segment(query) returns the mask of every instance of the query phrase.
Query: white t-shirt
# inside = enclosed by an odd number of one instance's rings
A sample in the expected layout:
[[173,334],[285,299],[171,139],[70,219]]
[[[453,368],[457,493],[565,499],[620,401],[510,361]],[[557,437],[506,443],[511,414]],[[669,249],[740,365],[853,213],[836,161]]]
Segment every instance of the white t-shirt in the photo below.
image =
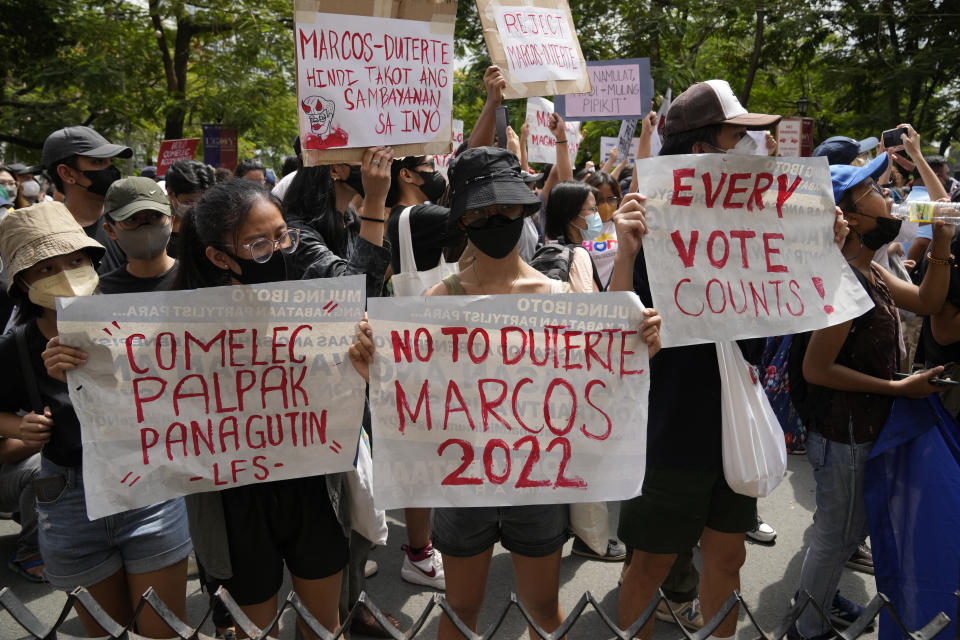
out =
[[297,172],[293,171],[280,179],[270,192],[281,201],[282,201],[289,186],[292,182]]
[[597,270],[601,282],[605,288],[609,286],[617,250],[617,240],[615,224],[613,219],[603,223],[600,235],[591,241],[586,241],[581,244],[589,253]]

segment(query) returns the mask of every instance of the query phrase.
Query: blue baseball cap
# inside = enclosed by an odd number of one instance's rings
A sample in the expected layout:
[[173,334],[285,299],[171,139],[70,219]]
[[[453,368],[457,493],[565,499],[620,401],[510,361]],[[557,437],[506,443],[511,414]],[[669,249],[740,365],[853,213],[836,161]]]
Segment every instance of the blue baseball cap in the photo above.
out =
[[847,164],[831,164],[830,168],[835,205],[838,204],[848,190],[854,186],[870,178],[877,180],[887,169],[889,165],[889,157],[888,153],[883,153],[865,166],[859,167]]
[[826,156],[830,165],[843,164],[849,164],[855,160],[859,154],[876,148],[879,144],[879,140],[875,137],[871,137],[858,141],[852,138],[844,136],[833,136],[822,142],[812,153],[813,157]]

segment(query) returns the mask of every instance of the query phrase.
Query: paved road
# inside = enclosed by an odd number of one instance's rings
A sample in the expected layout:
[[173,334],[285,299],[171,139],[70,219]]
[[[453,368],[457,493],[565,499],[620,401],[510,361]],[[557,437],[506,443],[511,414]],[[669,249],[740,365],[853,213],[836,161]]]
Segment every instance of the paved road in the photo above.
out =
[[[788,611],[790,598],[796,589],[814,506],[814,485],[809,465],[804,457],[789,456],[788,476],[773,494],[760,502],[760,513],[779,533],[775,546],[747,545],[747,561],[742,573],[742,592],[764,629],[772,630]],[[427,604],[433,592],[400,581],[399,575],[402,558],[401,544],[407,540],[400,512],[390,512],[390,537],[388,546],[373,551],[371,556],[380,566],[380,573],[368,580],[367,589],[376,605],[398,617],[404,629],[409,628]],[[616,619],[617,581],[622,565],[587,561],[570,555],[568,542],[561,571],[561,604],[566,614],[576,604],[583,592],[589,590],[609,615]],[[29,583],[0,567],[0,586],[10,586],[39,619],[50,625],[56,620],[64,604],[65,596],[47,586]],[[498,546],[493,560],[487,592],[487,606],[481,616],[480,626],[483,630],[495,620],[513,587],[512,569],[508,553]],[[841,582],[841,591],[850,599],[864,604],[876,593],[872,576],[845,570]],[[611,638],[594,609],[589,607],[568,636],[573,640]],[[205,614],[206,598],[195,579],[188,584],[188,618],[195,625]],[[12,557],[18,526],[11,522],[0,520],[0,559]],[[525,624],[518,611],[514,610],[507,616],[499,636],[505,640],[523,637]],[[0,614],[0,638],[10,639],[27,637],[6,611]],[[681,637],[676,627],[660,622],[655,635],[656,640],[674,640]],[[435,638],[439,613],[436,609],[425,628],[417,637]],[[755,633],[741,612],[738,640],[755,638]],[[82,627],[72,612],[63,628],[64,632],[82,636]],[[281,622],[281,638],[292,638],[293,616],[288,613]],[[611,527],[616,527],[616,509],[611,508]],[[212,626],[207,622],[202,631],[212,635]]]

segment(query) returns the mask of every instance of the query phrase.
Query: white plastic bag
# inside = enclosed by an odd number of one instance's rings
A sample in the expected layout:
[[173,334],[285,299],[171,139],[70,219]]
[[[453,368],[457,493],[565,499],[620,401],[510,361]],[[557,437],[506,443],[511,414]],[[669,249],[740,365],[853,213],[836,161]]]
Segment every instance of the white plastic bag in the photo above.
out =
[[722,424],[722,448],[724,475],[728,484],[734,492],[751,497],[765,497],[783,480],[786,469],[786,445],[780,424],[770,405],[755,368],[746,361],[735,342],[716,343],[721,384]]
[[385,545],[387,541],[388,530],[385,511],[376,509],[374,505],[373,492],[373,469],[370,445],[365,431],[361,428],[361,434],[357,450],[356,468],[346,473],[350,506],[351,528],[373,543],[379,545]]
[[601,556],[606,555],[609,539],[609,533],[608,510],[606,501],[595,503],[578,503],[570,504],[570,524],[572,532],[584,542],[592,550]]
[[428,289],[441,281],[446,277],[459,271],[457,263],[447,263],[441,251],[440,261],[437,266],[426,271],[418,271],[412,245],[412,239],[409,219],[412,206],[406,208],[401,212],[399,222],[400,260],[401,265],[400,273],[394,274],[391,279],[394,296],[423,296]]

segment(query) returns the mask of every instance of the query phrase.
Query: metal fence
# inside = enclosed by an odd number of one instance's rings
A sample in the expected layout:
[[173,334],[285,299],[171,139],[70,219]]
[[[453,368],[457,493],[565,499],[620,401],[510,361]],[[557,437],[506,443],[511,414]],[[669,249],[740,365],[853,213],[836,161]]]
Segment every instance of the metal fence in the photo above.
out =
[[[238,628],[253,640],[264,640],[286,610],[291,609],[321,640],[335,640],[344,637],[351,621],[361,608],[366,608],[396,640],[412,639],[420,633],[432,615],[448,615],[464,638],[471,640],[499,639],[498,632],[510,611],[515,608],[542,640],[559,640],[572,630],[589,605],[593,607],[614,638],[625,640],[632,639],[652,617],[660,601],[667,599],[660,591],[638,619],[627,630],[621,630],[607,612],[603,610],[590,592],[584,594],[557,630],[549,633],[539,628],[514,593],[502,608],[494,623],[480,635],[473,633],[456,615],[444,597],[439,594],[435,594],[409,630],[395,629],[375,604],[363,593],[335,633],[327,630],[313,617],[295,594],[291,592],[267,629],[259,629],[246,617],[227,591],[221,588],[215,595],[231,613]],[[8,611],[29,637],[46,640],[75,640],[76,637],[57,632],[77,602],[84,607],[112,639],[131,639],[140,637],[133,632],[137,618],[145,607],[151,607],[173,630],[176,637],[182,640],[210,640],[209,636],[199,633],[199,629],[212,614],[210,607],[196,627],[192,627],[173,614],[151,588],[141,598],[131,620],[123,624],[113,621],[85,589],[79,588],[70,593],[54,625],[45,625],[6,587],[0,591],[0,607]],[[734,591],[717,614],[698,632],[691,632],[681,626],[675,615],[678,631],[685,640],[705,640],[738,604],[742,607],[750,625],[763,640],[781,640],[806,607],[813,607],[822,619],[826,620],[838,638],[853,640],[863,633],[884,609],[905,636],[913,640],[930,640],[939,634],[951,621],[942,611],[920,630],[909,630],[903,624],[889,599],[880,593],[866,606],[863,614],[848,628],[842,631],[833,626],[827,614],[805,593],[801,595],[779,626],[770,632],[761,628],[751,610],[738,592]]]

